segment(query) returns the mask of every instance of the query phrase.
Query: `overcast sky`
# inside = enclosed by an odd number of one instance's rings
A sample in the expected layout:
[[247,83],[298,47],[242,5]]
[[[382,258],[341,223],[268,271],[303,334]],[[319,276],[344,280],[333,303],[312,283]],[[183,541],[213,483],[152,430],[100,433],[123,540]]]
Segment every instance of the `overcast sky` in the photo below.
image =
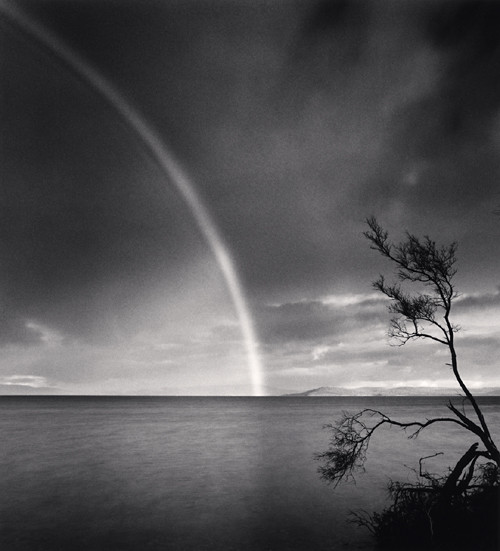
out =
[[[366,217],[374,214],[397,242],[406,231],[429,235],[443,244],[458,241],[457,301],[454,319],[463,327],[457,341],[465,380],[473,386],[500,386],[500,273],[500,192],[500,4],[496,2],[381,1],[111,0],[19,1],[25,14],[106,79],[134,107],[180,163],[228,248],[251,314],[267,393],[297,391],[322,386],[453,384],[444,350],[431,343],[413,343],[399,349],[388,345],[386,302],[371,289],[371,281],[392,268],[371,249],[362,235]],[[194,394],[251,393],[251,375],[238,317],[222,271],[188,204],[130,126],[85,79],[2,11],[0,22],[1,101],[0,186],[0,393],[20,392]]]

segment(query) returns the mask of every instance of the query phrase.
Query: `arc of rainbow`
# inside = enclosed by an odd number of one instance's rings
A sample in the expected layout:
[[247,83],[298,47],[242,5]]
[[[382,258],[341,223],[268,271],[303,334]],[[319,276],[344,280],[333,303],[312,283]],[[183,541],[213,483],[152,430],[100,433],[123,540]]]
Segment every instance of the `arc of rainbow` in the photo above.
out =
[[54,56],[66,65],[102,97],[134,132],[170,181],[172,181],[190,209],[199,228],[214,256],[223,276],[237,316],[245,345],[248,366],[251,376],[253,395],[258,396],[263,395],[263,370],[257,348],[257,341],[253,322],[233,259],[211,215],[191,182],[172,153],[166,146],[158,134],[145,119],[119,92],[105,77],[51,32],[12,4],[0,0],[0,11],[17,27],[28,36],[44,47]]

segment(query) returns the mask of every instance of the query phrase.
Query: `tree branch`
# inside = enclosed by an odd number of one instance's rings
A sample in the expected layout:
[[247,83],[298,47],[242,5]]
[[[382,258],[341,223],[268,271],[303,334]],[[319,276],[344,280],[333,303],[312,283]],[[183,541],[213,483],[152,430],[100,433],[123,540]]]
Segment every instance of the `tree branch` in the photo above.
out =
[[[354,479],[355,471],[363,470],[370,439],[377,429],[384,425],[394,426],[404,430],[416,428],[407,438],[416,438],[422,430],[436,423],[449,422],[456,424],[464,428],[464,424],[456,418],[448,417],[440,417],[428,419],[424,422],[413,421],[409,422],[402,422],[394,420],[381,412],[367,407],[353,416],[344,412],[343,417],[334,425],[326,425],[332,432],[329,450],[316,455],[316,459],[324,462],[318,469],[322,477],[337,486],[343,480]],[[366,416],[378,419],[373,424],[369,425],[366,420]]]

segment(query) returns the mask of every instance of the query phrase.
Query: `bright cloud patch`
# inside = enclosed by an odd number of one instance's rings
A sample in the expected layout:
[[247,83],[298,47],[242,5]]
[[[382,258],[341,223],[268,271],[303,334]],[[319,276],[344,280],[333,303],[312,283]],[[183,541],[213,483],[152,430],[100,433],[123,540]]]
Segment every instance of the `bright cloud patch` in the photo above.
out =
[[13,375],[11,376],[6,376],[0,377],[0,385],[13,386],[23,386],[35,388],[40,388],[49,386],[47,381],[45,377],[40,376],[28,375]]

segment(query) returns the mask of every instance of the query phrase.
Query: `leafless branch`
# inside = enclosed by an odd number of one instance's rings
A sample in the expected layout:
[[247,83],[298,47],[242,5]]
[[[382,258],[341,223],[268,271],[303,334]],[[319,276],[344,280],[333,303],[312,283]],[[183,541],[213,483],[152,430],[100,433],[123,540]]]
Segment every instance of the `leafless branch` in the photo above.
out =
[[370,439],[377,429],[384,425],[397,427],[405,431],[413,429],[407,438],[416,438],[422,430],[436,423],[449,422],[465,427],[463,423],[455,418],[449,417],[440,417],[428,419],[424,422],[413,421],[409,422],[402,422],[392,419],[380,411],[365,407],[362,411],[352,415],[344,412],[343,417],[334,425],[328,425],[324,427],[331,430],[332,434],[329,449],[316,455],[316,459],[322,461],[319,471],[322,477],[337,486],[343,480],[355,480],[354,473],[363,470]]

